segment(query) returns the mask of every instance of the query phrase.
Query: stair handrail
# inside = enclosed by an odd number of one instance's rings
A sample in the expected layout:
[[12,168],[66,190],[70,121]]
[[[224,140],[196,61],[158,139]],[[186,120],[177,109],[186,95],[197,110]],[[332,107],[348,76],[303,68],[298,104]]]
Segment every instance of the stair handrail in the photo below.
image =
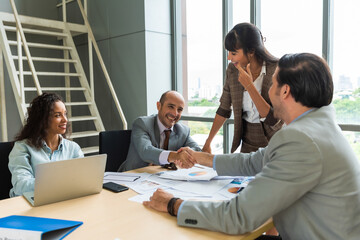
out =
[[88,30],[88,33],[98,58],[102,69],[106,79],[111,93],[118,111],[123,124],[123,129],[126,130],[127,128],[127,122],[125,118],[125,116],[123,112],[116,94],[108,73],[101,55],[96,41],[92,31],[86,15],[84,9],[82,5],[81,0],[77,0],[80,9],[84,22],[84,23]]
[[[34,65],[31,57],[29,48],[28,47],[24,32],[23,31],[22,25],[18,14],[14,0],[10,0],[10,4],[11,4],[13,10],[14,16],[16,22],[17,32],[20,34],[21,40],[23,44],[24,50],[26,54],[29,66],[32,73],[33,81],[34,79],[35,86],[37,90],[37,94],[41,96],[42,92]],[[20,61],[22,61],[22,59],[17,60]]]
[[3,55],[1,47],[0,48],[0,116],[2,135],[2,141],[4,142],[8,141],[7,125],[6,108],[5,89],[4,76],[3,59]]

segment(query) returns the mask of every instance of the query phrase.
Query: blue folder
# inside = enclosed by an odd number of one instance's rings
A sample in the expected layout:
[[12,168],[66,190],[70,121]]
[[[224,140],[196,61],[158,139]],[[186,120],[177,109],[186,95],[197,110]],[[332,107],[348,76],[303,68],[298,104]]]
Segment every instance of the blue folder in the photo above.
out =
[[4,218],[0,218],[0,239],[14,239],[37,239],[41,240],[54,239],[62,239],[78,227],[83,224],[83,222],[57,219],[36,217],[26,216],[12,215]]

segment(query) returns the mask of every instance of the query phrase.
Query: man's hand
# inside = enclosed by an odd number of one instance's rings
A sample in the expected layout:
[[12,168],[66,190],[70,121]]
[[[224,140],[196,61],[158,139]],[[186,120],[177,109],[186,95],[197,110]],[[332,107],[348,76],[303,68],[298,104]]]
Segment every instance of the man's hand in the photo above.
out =
[[154,193],[152,197],[150,197],[150,201],[144,201],[143,204],[144,206],[152,208],[158,211],[165,212],[167,212],[167,206],[170,200],[173,196],[172,194],[168,193],[163,190],[159,188]]
[[213,161],[214,155],[204,152],[197,152],[188,147],[183,147],[178,150],[178,152],[183,152],[185,151],[189,153],[196,162],[194,162],[205,166],[212,167],[213,165]]
[[197,163],[194,157],[193,156],[194,151],[191,148],[187,147],[182,147],[184,148],[180,148],[177,152],[170,152],[168,159],[169,162],[175,162],[175,164],[182,168],[190,168],[194,166]]

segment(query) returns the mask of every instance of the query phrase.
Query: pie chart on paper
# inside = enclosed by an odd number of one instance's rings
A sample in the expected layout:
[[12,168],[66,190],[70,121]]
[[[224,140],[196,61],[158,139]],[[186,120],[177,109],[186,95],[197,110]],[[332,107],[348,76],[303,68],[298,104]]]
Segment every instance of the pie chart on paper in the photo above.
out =
[[229,188],[228,191],[228,192],[232,193],[237,194],[239,189],[241,188],[239,187],[231,187],[233,188]]
[[206,175],[208,173],[205,171],[195,171],[197,172],[193,172],[189,173],[189,176],[195,177],[198,176]]

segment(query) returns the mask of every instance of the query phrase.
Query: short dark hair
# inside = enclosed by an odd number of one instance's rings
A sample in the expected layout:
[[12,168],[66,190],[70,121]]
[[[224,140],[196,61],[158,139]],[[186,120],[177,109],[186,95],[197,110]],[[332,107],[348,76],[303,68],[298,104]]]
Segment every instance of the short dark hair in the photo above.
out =
[[278,67],[277,81],[279,86],[280,87],[286,84],[290,86],[290,91],[296,102],[298,102],[307,107],[315,107],[317,108],[328,105],[331,103],[333,96],[333,79],[329,68],[325,60],[311,53],[300,53],[296,54],[286,54],[279,60]]
[[[21,129],[20,133],[16,136],[15,140],[20,141],[26,139],[28,143],[36,148],[41,148],[43,143],[43,139],[47,136],[47,130],[49,126],[49,122],[50,116],[54,108],[54,104],[59,101],[63,102],[61,97],[55,93],[47,93],[45,92],[41,95],[40,95],[33,99],[28,108],[27,118],[26,118],[24,127]],[[62,136],[65,138],[65,134]],[[67,125],[68,130],[69,125]]]
[[242,49],[245,55],[250,52],[254,52],[256,58],[262,65],[262,61],[269,62],[273,62],[273,63],[279,60],[268,52],[264,45],[263,37],[260,30],[254,25],[250,23],[241,23],[234,26],[228,33],[225,38],[225,43],[224,41],[225,48],[229,51],[234,52],[239,49]]

